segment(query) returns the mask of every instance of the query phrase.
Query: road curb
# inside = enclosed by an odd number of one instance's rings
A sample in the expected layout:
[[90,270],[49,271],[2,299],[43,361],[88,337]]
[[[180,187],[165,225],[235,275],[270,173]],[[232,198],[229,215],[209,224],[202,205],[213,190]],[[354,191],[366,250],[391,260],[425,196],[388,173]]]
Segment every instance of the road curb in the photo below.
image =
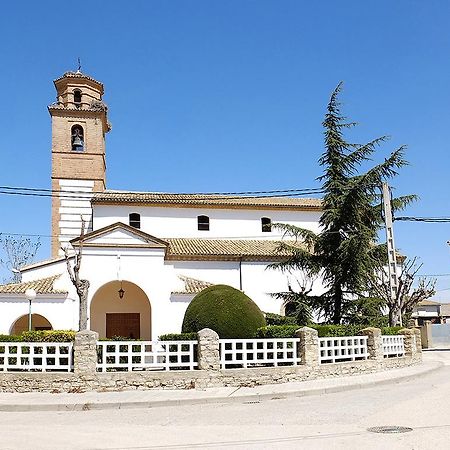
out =
[[171,406],[182,406],[221,403],[257,403],[272,400],[281,400],[294,397],[301,397],[341,392],[368,388],[376,386],[403,382],[436,371],[445,365],[439,361],[433,361],[413,373],[395,377],[363,382],[355,380],[355,383],[351,383],[327,387],[308,388],[289,391],[247,394],[240,394],[239,388],[227,396],[201,396],[194,398],[173,399],[113,402],[109,401],[101,402],[48,403],[36,403],[22,404],[6,403],[0,404],[0,412],[67,411],[79,411],[125,409],[146,409]]

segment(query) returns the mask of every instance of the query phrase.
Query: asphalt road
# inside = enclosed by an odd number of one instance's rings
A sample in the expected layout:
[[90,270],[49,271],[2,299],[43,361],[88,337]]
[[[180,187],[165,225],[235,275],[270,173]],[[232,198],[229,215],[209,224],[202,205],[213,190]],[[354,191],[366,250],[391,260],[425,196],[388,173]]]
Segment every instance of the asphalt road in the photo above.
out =
[[[269,400],[258,403],[215,404],[103,411],[0,413],[0,449],[54,449],[63,450],[68,449],[124,450],[208,448],[232,449],[236,448],[257,449],[407,449],[450,449],[450,351],[444,352],[429,352],[424,356],[429,359],[439,359],[446,364],[442,368],[413,380],[339,393],[278,400]],[[368,432],[367,428],[376,426],[398,426],[411,427],[412,431],[399,434],[379,434]]]

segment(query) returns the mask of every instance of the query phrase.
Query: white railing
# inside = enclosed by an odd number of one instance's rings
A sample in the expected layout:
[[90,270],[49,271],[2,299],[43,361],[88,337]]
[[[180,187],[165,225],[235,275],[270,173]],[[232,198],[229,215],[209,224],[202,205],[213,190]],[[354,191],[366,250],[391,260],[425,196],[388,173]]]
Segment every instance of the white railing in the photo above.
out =
[[29,342],[0,342],[0,371],[40,371],[44,372],[51,371],[65,371],[69,372],[73,370],[73,343]]
[[350,337],[331,337],[319,338],[319,359],[320,363],[331,363],[351,361],[368,359],[367,342],[367,336],[352,336]]
[[399,357],[405,355],[404,344],[404,335],[383,335],[382,340],[383,354],[385,358],[392,357]]
[[98,359],[97,366],[97,370],[101,372],[118,371],[151,370],[194,370],[198,365],[196,358],[196,353],[197,341],[98,341],[97,346]]
[[220,339],[220,363],[222,369],[240,367],[246,368],[250,366],[258,366],[262,365],[266,366],[297,365],[301,362],[298,353],[299,338],[287,338],[285,339]]

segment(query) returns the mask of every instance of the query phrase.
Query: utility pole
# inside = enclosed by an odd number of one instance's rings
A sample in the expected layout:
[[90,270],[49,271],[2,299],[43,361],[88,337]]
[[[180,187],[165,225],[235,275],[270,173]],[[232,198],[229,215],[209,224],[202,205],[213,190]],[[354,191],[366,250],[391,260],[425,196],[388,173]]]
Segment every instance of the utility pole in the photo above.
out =
[[[388,256],[388,267],[389,283],[390,295],[393,303],[397,301],[398,282],[396,250],[395,246],[393,226],[393,218],[392,214],[390,190],[387,182],[382,182],[383,205],[385,226]],[[399,325],[402,326],[402,319],[400,299],[398,299],[399,321]]]

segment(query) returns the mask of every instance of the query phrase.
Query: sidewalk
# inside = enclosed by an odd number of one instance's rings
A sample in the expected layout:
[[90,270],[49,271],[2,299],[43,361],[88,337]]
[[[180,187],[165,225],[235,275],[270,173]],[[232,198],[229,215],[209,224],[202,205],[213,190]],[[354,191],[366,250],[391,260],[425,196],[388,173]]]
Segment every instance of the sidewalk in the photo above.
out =
[[419,365],[370,374],[300,382],[251,387],[228,387],[210,388],[202,390],[195,389],[189,390],[161,390],[106,392],[66,393],[62,394],[38,393],[0,393],[0,412],[49,411],[73,411],[136,408],[149,408],[165,406],[203,404],[208,403],[253,402],[321,394],[359,389],[381,384],[396,383],[417,377],[438,369],[444,365],[441,361],[425,361]]

